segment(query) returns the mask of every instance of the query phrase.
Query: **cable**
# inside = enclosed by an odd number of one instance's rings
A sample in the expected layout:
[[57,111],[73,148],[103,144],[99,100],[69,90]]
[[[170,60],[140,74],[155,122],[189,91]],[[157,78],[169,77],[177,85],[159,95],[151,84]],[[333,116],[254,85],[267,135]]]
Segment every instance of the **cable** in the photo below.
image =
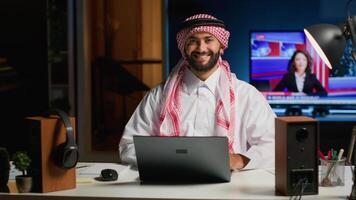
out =
[[[308,180],[305,176],[304,178],[299,179],[297,183],[297,184],[294,185],[293,189],[293,193],[290,197],[289,200],[301,200],[302,197],[304,193],[304,191],[308,185]],[[298,188],[300,185],[300,190],[298,193]]]
[[308,179],[304,177],[302,180],[304,179],[304,182],[302,184],[300,193],[299,200],[301,200],[302,197],[304,193],[305,188],[308,186]]
[[297,190],[300,184],[301,184],[301,180],[303,179],[299,179],[297,183],[298,184],[295,184],[293,188],[293,192],[292,195],[291,195],[289,200],[296,200],[297,198]]

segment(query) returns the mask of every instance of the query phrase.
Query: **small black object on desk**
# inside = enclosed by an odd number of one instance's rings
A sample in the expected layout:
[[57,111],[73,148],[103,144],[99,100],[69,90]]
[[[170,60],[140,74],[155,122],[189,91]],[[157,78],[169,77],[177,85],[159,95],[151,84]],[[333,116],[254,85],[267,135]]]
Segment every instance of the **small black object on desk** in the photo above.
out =
[[118,178],[118,174],[116,170],[112,169],[103,169],[101,172],[100,176],[100,180],[103,181],[116,181]]

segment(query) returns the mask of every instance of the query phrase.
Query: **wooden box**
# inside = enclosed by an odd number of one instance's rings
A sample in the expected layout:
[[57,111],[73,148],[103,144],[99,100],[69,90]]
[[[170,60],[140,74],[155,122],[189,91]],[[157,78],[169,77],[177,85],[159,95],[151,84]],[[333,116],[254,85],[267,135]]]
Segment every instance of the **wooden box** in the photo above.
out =
[[[76,188],[76,179],[75,168],[68,169],[62,168],[56,164],[53,158],[53,153],[59,144],[66,142],[66,130],[60,118],[55,116],[49,117],[29,117],[25,119],[28,126],[29,138],[29,153],[32,160],[30,173],[33,178],[33,185],[32,192],[50,192]],[[75,118],[70,117],[70,121],[72,125],[74,135],[75,133]]]

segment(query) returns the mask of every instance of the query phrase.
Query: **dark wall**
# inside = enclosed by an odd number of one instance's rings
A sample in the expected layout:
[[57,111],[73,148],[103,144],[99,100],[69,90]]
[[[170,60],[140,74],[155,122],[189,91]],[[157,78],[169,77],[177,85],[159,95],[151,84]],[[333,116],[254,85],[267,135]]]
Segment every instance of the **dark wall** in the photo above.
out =
[[339,151],[341,148],[345,150],[344,155],[347,155],[350,142],[350,140],[352,132],[354,126],[356,126],[356,122],[354,121],[338,121],[340,122],[335,121],[329,122],[328,122],[323,121],[319,122],[319,149],[325,154],[331,149],[333,149]]
[[177,31],[177,25],[186,18],[194,14],[201,13],[206,13],[211,14],[222,20],[226,23],[231,35],[229,43],[229,47],[225,52],[223,58],[229,61],[233,72],[235,72],[239,79],[249,81],[249,32],[252,30],[303,30],[304,27],[314,24],[321,23],[337,23],[345,20],[347,15],[345,7],[348,0],[300,0],[296,1],[276,0],[167,0],[168,30],[168,37],[169,65],[171,69],[180,57],[180,53],[177,49],[177,45],[175,39],[175,35]]
[[18,87],[12,90],[0,91],[0,146],[5,146],[12,152],[26,147],[26,131],[24,125],[24,117],[40,113],[48,108],[48,83],[46,29],[46,0],[29,1],[25,0],[0,0],[0,57],[5,57],[8,61],[8,65],[14,68],[17,74],[17,79]]

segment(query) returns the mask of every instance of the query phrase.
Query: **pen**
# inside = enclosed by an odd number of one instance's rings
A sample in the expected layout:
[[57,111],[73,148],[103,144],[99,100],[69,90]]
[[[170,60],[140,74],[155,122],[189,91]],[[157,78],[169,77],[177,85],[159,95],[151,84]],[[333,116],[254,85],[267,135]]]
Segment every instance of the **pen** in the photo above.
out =
[[332,160],[337,160],[337,151],[336,151],[332,149]]
[[318,150],[318,152],[320,159],[325,160],[325,157],[323,153],[321,152],[323,151]]
[[337,160],[341,160],[342,157],[344,152],[344,149],[341,148],[338,155]]
[[327,155],[327,159],[330,160],[331,160],[331,155],[332,157],[331,153],[332,155],[331,150],[329,150]]

